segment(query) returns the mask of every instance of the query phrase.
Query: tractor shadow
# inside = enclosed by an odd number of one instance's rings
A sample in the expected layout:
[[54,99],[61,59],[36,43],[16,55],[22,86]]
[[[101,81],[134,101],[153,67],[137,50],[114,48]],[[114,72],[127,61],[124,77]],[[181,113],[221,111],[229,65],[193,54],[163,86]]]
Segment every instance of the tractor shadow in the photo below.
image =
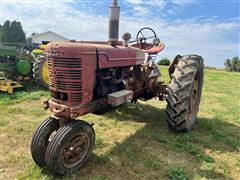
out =
[[[175,133],[168,129],[165,120],[165,109],[159,109],[154,106],[138,103],[135,105],[127,104],[112,112],[107,113],[103,115],[104,117],[113,118],[118,122],[123,121],[134,121],[138,123],[145,123],[144,127],[138,130],[133,134],[121,142],[115,142],[114,148],[109,152],[103,155],[97,155],[93,153],[89,161],[74,177],[78,178],[83,177],[87,177],[84,179],[91,179],[92,175],[114,179],[166,179],[174,177],[175,174],[193,179],[196,174],[201,177],[213,179],[224,179],[226,178],[225,174],[214,171],[214,165],[216,161],[213,157],[205,152],[210,151],[219,154],[227,152],[239,152],[240,142],[239,127],[219,119],[215,119],[199,118],[196,126],[191,132],[185,133]],[[207,168],[202,168],[204,164],[208,164]]]

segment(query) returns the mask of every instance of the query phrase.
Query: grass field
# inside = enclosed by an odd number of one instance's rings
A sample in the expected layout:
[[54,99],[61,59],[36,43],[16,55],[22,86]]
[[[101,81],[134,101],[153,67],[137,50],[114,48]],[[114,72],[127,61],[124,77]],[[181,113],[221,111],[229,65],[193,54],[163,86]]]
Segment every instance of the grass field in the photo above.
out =
[[[116,110],[100,116],[90,114],[80,118],[96,124],[94,126],[96,133],[96,146],[88,163],[77,173],[73,175],[64,177],[67,179],[93,179],[97,180],[110,179],[220,179],[240,179],[240,74],[213,70],[205,70],[205,79],[200,111],[198,115],[198,122],[194,129],[189,133],[184,133],[178,134],[169,130],[165,121],[165,116],[164,112],[166,103],[155,100],[144,102],[139,101],[136,105],[128,104],[122,106]],[[45,99],[50,98],[48,92],[37,87],[32,88],[30,84],[24,92],[18,92],[11,96],[0,92],[0,179],[51,179],[53,178],[47,170],[38,168],[31,159],[30,150],[30,145],[32,134],[39,123],[50,115],[49,111],[44,111],[42,103]],[[168,82],[167,71],[165,67],[161,68],[165,77],[164,80]]]

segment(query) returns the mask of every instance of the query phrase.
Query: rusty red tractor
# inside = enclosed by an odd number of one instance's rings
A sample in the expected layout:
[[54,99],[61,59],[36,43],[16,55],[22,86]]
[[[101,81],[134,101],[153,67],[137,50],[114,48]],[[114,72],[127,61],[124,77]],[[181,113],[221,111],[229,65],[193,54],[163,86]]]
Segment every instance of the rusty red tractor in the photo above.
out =
[[[49,86],[51,99],[43,103],[46,110],[47,108],[55,115],[48,118],[40,124],[32,138],[31,149],[32,156],[35,163],[41,167],[45,167],[51,171],[54,175],[62,175],[75,172],[81,168],[88,159],[93,149],[95,142],[95,133],[92,124],[81,120],[76,120],[77,117],[90,113],[101,114],[126,102],[130,102],[134,103],[138,100],[148,100],[156,97],[167,101],[166,116],[166,122],[171,129],[178,132],[182,132],[190,130],[196,122],[202,91],[204,68],[202,57],[197,55],[176,56],[169,68],[169,74],[171,79],[170,84],[166,85],[159,80],[160,72],[154,62],[156,55],[164,49],[164,45],[157,37],[155,32],[150,28],[143,28],[137,34],[136,40],[130,41],[131,33],[124,33],[123,37],[123,41],[118,41],[120,8],[117,4],[117,0],[113,0],[110,10],[109,27],[109,40],[105,42],[98,41],[94,42],[89,41],[53,42],[49,43],[46,48],[45,55],[48,61],[49,79]],[[146,36],[147,33],[152,35]]]

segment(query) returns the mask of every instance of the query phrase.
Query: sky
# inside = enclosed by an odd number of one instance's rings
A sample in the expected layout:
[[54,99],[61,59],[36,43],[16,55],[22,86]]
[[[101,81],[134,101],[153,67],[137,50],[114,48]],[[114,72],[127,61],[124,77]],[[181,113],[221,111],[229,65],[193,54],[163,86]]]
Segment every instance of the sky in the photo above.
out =
[[[123,32],[131,32],[133,41],[136,37],[136,33],[143,27],[150,27],[155,30],[159,38],[166,46],[165,50],[159,54],[158,58],[168,58],[172,60],[176,55],[195,54],[201,55],[205,61],[205,65],[223,68],[225,59],[240,55],[240,49],[239,45],[240,39],[240,3],[236,0],[119,0],[119,4],[121,8],[120,21],[120,40]],[[5,20],[17,20],[21,22],[24,30],[29,37],[33,32],[39,33],[51,30],[64,36],[69,39],[82,40],[107,40],[108,36],[108,7],[111,3],[111,0],[0,0],[0,24],[3,24]]]

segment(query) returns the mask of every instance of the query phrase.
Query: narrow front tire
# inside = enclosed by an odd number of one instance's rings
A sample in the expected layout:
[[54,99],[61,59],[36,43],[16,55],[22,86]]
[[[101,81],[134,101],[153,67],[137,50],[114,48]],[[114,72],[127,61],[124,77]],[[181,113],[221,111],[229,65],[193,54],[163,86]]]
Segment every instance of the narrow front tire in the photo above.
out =
[[95,133],[91,125],[86,122],[82,121],[72,121],[59,129],[59,130],[56,134],[51,142],[48,146],[45,157],[46,166],[54,175],[61,176],[69,173],[73,173],[80,169],[88,159],[93,149],[95,142]]
[[54,135],[54,131],[55,133],[59,128],[59,121],[54,118],[50,117],[48,118],[42,122],[36,130],[32,138],[31,147],[31,151],[32,157],[34,161],[38,166],[43,167],[44,167],[45,163],[45,155],[47,147],[52,137],[50,136]]

